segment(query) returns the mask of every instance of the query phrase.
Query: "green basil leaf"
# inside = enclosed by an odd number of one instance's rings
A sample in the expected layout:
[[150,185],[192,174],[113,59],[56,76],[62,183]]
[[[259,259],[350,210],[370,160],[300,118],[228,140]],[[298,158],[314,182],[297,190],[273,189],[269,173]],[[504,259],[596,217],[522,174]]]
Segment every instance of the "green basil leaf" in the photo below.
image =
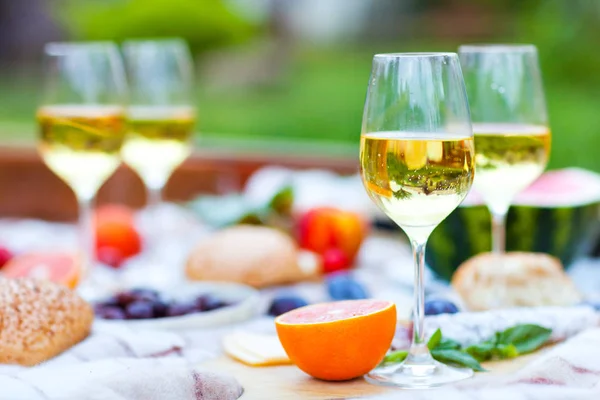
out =
[[435,348],[438,349],[459,349],[461,348],[461,344],[455,340],[443,337],[439,343]]
[[498,358],[503,359],[515,358],[516,357],[520,354],[516,346],[512,344],[508,345],[499,345],[494,349],[494,353]]
[[427,344],[427,347],[431,350],[437,347],[440,342],[442,339],[442,334],[440,329],[438,328],[430,338]]
[[381,364],[389,364],[402,362],[407,356],[408,355],[408,351],[404,350],[398,350],[400,351],[395,351],[390,353],[386,355]]
[[552,330],[541,326],[530,324],[522,324],[507,329],[499,334],[498,337],[497,345],[514,345],[519,354],[522,354],[534,351],[543,345],[550,337]]
[[459,350],[442,350],[434,349],[431,353],[434,358],[440,362],[456,366],[463,367],[467,367],[472,369],[476,371],[486,371],[480,364],[477,360],[467,353]]
[[486,341],[481,343],[472,345],[463,350],[467,352],[467,353],[480,362],[486,361],[492,358],[494,351],[496,347],[494,343],[490,341]]

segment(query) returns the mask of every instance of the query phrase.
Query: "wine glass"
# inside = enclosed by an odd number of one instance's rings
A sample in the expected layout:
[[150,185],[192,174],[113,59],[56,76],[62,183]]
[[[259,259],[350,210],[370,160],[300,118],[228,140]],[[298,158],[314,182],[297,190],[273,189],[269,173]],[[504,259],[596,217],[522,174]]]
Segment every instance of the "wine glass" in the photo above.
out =
[[376,368],[367,375],[366,379],[373,383],[409,388],[426,388],[471,377],[472,370],[449,367],[433,359],[427,347],[424,334],[424,255],[427,239],[436,226],[460,204],[470,190],[474,177],[474,148],[469,109],[458,57],[455,53],[398,53],[375,55],[367,95],[363,117],[360,151],[361,176],[367,192],[376,205],[404,231],[410,240],[414,257],[415,275],[413,322],[413,341],[407,357],[402,364]]
[[45,63],[44,68],[45,76],[42,105],[38,108],[36,117],[39,128],[39,151],[46,165],[74,191],[79,205],[79,221],[83,275],[88,276],[95,259],[95,242],[92,215],[92,202],[99,188],[120,164],[120,153],[125,133],[125,114],[124,103],[126,91],[125,75],[118,47],[111,42],[61,43],[48,43],[44,49]]
[[191,100],[193,88],[193,62],[185,42],[179,39],[126,41],[123,45],[125,65],[130,86],[130,102],[127,111],[129,129],[122,152],[123,159],[142,179],[147,189],[149,208],[155,208],[160,204],[164,187],[174,170],[187,158],[191,151],[191,138],[194,130],[196,113]]
[[476,151],[475,159],[477,171],[474,187],[487,205],[492,217],[492,251],[497,254],[505,252],[505,228],[506,216],[511,203],[517,194],[528,186],[543,173],[549,157],[551,138],[536,47],[532,45],[465,45],[458,48],[471,110]]

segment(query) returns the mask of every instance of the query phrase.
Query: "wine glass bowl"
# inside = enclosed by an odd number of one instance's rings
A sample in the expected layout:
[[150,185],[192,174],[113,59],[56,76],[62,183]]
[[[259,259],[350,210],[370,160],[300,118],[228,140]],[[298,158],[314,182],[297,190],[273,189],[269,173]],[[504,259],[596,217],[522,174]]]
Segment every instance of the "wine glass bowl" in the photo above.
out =
[[541,175],[546,166],[550,154],[551,137],[547,116],[544,94],[536,47],[532,45],[465,45],[458,48],[471,110],[476,150],[475,156],[477,172],[474,187],[484,200],[492,215],[492,246],[495,253],[505,252],[505,222],[508,209],[515,196]]
[[74,190],[78,196],[91,199],[106,180],[113,173],[120,163],[119,153],[123,142],[125,130],[125,115],[123,107],[110,106],[63,105],[41,106],[36,113],[40,131],[39,151],[48,167]]
[[130,85],[130,101],[127,112],[129,130],[122,153],[124,161],[139,175],[148,190],[150,206],[156,206],[160,202],[162,190],[173,172],[191,153],[191,141],[196,120],[196,111],[192,103],[193,77],[193,62],[184,41],[177,39],[154,40],[126,41],[123,45],[125,63]]
[[45,71],[42,102],[36,114],[39,131],[38,149],[46,165],[73,190],[78,200],[82,264],[84,275],[89,274],[95,258],[95,243],[91,212],[91,204],[99,188],[120,164],[120,152],[126,131],[124,102],[126,94],[126,85],[123,67],[117,46],[109,42],[89,42],[85,43],[49,43],[44,47]]
[[413,343],[403,364],[377,368],[365,377],[372,383],[410,388],[427,388],[470,377],[474,373],[469,369],[451,368],[434,360],[426,345],[424,334],[424,255],[427,239],[436,226],[460,204],[469,191],[474,179],[475,155],[469,108],[458,58],[455,53],[399,53],[375,55],[364,109],[360,148],[360,160],[361,174],[366,191],[377,206],[405,232],[411,242],[415,265],[415,303],[413,311]]

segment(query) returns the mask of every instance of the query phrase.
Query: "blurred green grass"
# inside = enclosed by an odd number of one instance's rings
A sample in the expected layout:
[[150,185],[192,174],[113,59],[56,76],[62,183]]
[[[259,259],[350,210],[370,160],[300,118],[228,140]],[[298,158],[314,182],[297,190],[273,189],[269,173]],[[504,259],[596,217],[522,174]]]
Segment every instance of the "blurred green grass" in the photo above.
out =
[[[422,50],[427,51],[454,51],[457,44],[422,43],[405,46],[377,45],[368,48],[332,51],[328,50],[306,49],[297,54],[288,84],[282,88],[232,91],[200,96],[201,128],[207,132],[220,132],[219,136],[229,138],[261,138],[276,143],[288,140],[312,141],[317,147],[320,142],[338,143],[341,148],[355,150],[351,145],[357,143],[361,125],[362,111],[371,64],[372,55],[377,52]],[[572,84],[568,79],[562,80],[553,77],[545,79],[545,89],[553,135],[552,150],[549,167],[553,169],[575,166],[600,172],[600,105],[597,94],[587,86]],[[542,71],[546,60],[542,58]]]
[[[276,85],[232,88],[221,90],[208,90],[200,81],[198,90],[199,124],[203,146],[227,147],[268,151],[286,151],[309,152],[319,150],[322,155],[356,155],[360,130],[363,106],[373,53],[389,51],[428,50],[455,50],[455,44],[433,44],[407,46],[377,45],[364,46],[359,49],[330,49],[308,48],[295,51],[285,80]],[[549,168],[559,168],[576,166],[600,172],[600,108],[597,93],[584,85],[572,85],[569,80],[545,79],[545,86],[553,136],[552,151]],[[38,99],[39,84],[36,79],[0,82],[0,140],[7,142],[31,142],[35,140],[34,110]]]

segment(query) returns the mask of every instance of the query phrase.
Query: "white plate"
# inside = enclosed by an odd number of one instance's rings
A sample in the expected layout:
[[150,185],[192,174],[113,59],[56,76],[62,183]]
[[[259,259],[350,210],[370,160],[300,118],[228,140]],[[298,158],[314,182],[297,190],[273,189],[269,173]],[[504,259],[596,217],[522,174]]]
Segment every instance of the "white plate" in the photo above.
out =
[[259,310],[260,295],[257,290],[249,286],[235,283],[215,282],[198,282],[196,283],[183,283],[170,289],[164,289],[159,292],[167,299],[178,300],[190,300],[204,294],[210,294],[221,300],[234,304],[214,310],[189,314],[181,316],[150,319],[126,320],[112,320],[96,318],[104,323],[123,324],[133,328],[175,330],[186,330],[215,327],[244,321],[256,316]]

